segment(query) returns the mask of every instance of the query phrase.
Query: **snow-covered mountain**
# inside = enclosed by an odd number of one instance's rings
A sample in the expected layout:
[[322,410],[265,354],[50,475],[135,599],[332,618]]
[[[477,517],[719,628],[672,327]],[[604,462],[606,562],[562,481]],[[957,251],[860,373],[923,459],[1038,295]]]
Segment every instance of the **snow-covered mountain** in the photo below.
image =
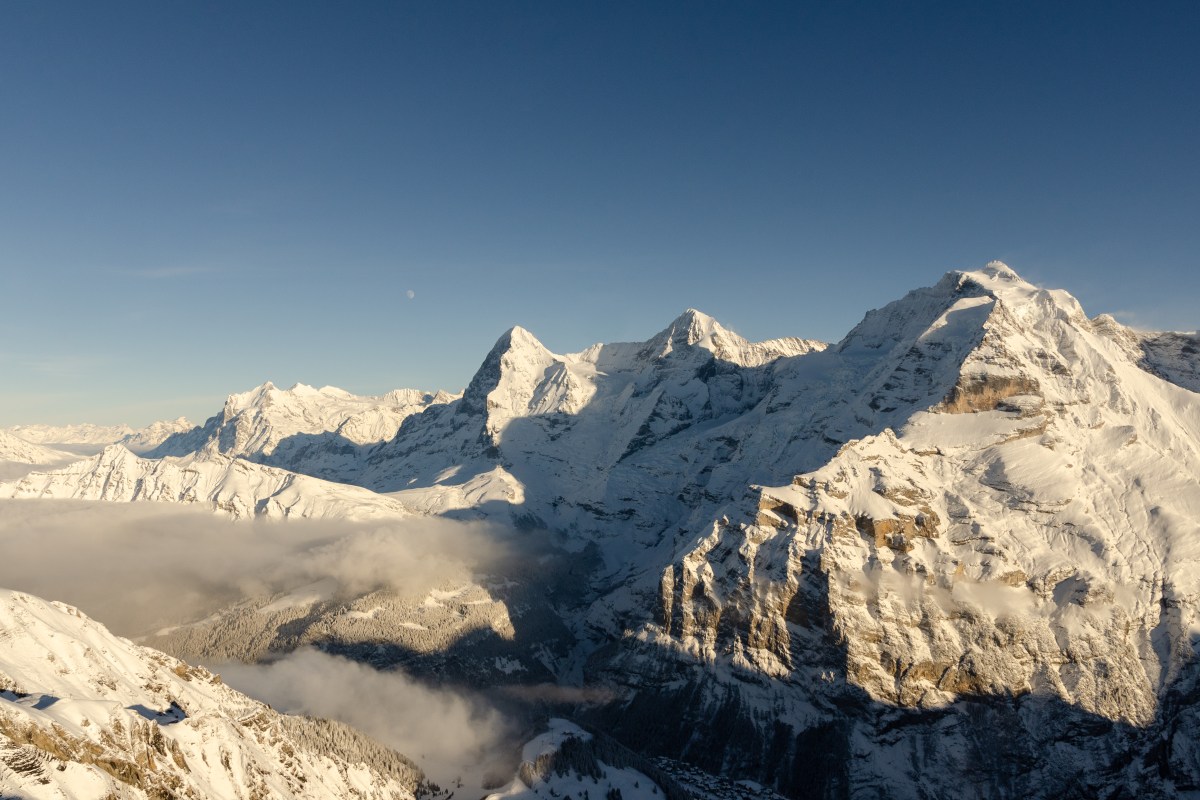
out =
[[1136,362],[1149,372],[1190,390],[1200,392],[1200,334],[1193,332],[1154,332],[1137,330],[1123,326],[1109,315],[1100,315],[1093,320],[1093,327],[1122,346]]
[[185,417],[181,416],[173,420],[155,422],[146,427],[132,432],[114,442],[123,446],[135,453],[143,453],[151,450],[159,446],[170,437],[192,429],[194,425]]
[[49,467],[60,466],[79,457],[74,454],[31,443],[0,429],[0,481],[17,479],[40,467]]
[[[1196,689],[1195,632],[1200,623],[1200,397],[1181,386],[1194,363],[1181,359],[1148,373],[1144,341],[1106,319],[1091,322],[1069,294],[1036,289],[1000,263],[977,272],[958,273],[871,314],[838,345],[818,357],[780,365],[766,399],[736,429],[740,449],[772,462],[760,475],[790,467],[794,477],[759,481],[717,514],[697,516],[654,587],[630,592],[657,610],[651,620],[616,612],[623,654],[592,661],[593,679],[624,685],[628,702],[609,721],[619,732],[728,770],[731,764],[792,794],[808,792],[814,735],[824,755],[855,752],[854,768],[828,766],[818,779],[824,790],[895,797],[1096,795],[1123,791],[1163,797],[1199,783],[1200,765],[1187,742],[1199,721],[1177,698]],[[592,618],[639,606],[621,590],[596,604]],[[658,724],[665,708],[685,708],[682,740],[678,720]],[[786,755],[768,766],[757,747]],[[730,737],[741,726],[754,744]]]
[[497,342],[459,401],[410,417],[392,440],[373,450],[354,482],[377,490],[397,492],[417,504],[437,495],[469,490],[502,508],[504,496],[521,522],[576,533],[579,539],[642,530],[654,538],[691,503],[686,494],[700,490],[715,463],[728,457],[728,443],[712,431],[761,403],[778,363],[820,354],[825,344],[796,338],[752,344],[696,310],[689,310],[647,342],[595,345],[578,354],[554,355],[524,328],[511,329]]
[[[496,585],[521,584],[519,592],[490,594],[492,618],[512,621],[454,645],[454,664],[497,654],[491,635],[506,637],[505,659],[527,646],[557,679],[602,688],[612,700],[579,710],[589,723],[643,754],[686,761],[708,772],[761,783],[790,796],[934,797],[1177,796],[1200,792],[1200,671],[1195,632],[1200,626],[1200,346],[1197,335],[1137,332],[1104,315],[1090,320],[1069,293],[1035,288],[995,261],[980,270],[957,272],[874,311],[833,347],[797,338],[752,344],[692,309],[646,342],[596,345],[578,354],[556,355],[521,327],[501,336],[461,397],[411,404],[393,435],[341,437],[337,418],[308,412],[299,395],[268,388],[237,397],[193,439],[173,441],[199,463],[225,451],[361,486],[364,493],[429,515],[485,516],[549,532],[557,550],[534,550],[529,571]],[[385,666],[389,651],[327,623],[316,608],[304,623],[331,649]],[[421,657],[399,647],[406,668],[420,672]],[[187,647],[205,652],[204,630],[194,629]],[[448,663],[444,654],[431,654],[431,675]],[[520,615],[538,607],[536,625]]]
[[[617,687],[624,700],[593,718],[629,743],[803,794],[811,784],[897,797],[956,794],[969,752],[980,752],[976,794],[1048,796],[1074,785],[1170,794],[1172,784],[1145,772],[1146,743],[1158,734],[1179,745],[1162,771],[1178,786],[1200,784],[1200,767],[1182,744],[1195,722],[1163,716],[1195,682],[1193,630],[1200,628],[1200,402],[1192,389],[1197,361],[1192,336],[1137,334],[1105,318],[1090,321],[1070,294],[1034,288],[1001,263],[955,274],[868,315],[841,343],[766,360],[714,345],[714,323],[691,311],[646,344],[603,346],[559,357],[519,327],[502,336],[459,402],[409,418],[394,439],[372,452],[359,482],[423,499],[502,479],[511,500],[484,503],[522,523],[545,526],[601,558],[587,608],[563,613],[584,644],[587,680]],[[870,753],[852,773],[841,765],[814,779],[812,759],[862,747]],[[946,726],[972,729],[931,748],[927,738]],[[1016,759],[1022,779],[990,792]],[[1119,771],[1100,770],[1113,751],[1128,759]],[[969,723],[974,714],[991,720],[983,729]]]
[[225,686],[217,675],[117,637],[72,607],[0,589],[0,794],[31,798],[269,798],[372,798],[380,800],[411,798],[423,776],[410,761],[345,726],[320,720],[285,716]]
[[456,397],[445,392],[429,393],[406,389],[395,390],[382,396],[358,396],[332,386],[316,389],[301,383],[282,390],[267,382],[249,391],[229,396],[222,411],[198,427],[176,433],[145,454],[150,457],[181,456],[203,452],[233,456],[337,481],[354,472],[367,448],[394,436],[404,419],[427,408],[451,402]]
[[164,502],[207,505],[238,520],[255,517],[365,520],[404,517],[409,513],[398,501],[357,487],[333,483],[217,453],[205,453],[179,458],[148,459],[136,456],[121,445],[111,445],[97,455],[56,470],[31,473],[16,481],[0,484],[0,497],[99,500],[122,502]]

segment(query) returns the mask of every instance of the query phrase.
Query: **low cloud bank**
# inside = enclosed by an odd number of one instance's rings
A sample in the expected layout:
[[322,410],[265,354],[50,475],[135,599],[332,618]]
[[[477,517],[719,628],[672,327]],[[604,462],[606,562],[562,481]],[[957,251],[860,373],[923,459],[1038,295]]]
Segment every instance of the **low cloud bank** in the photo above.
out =
[[483,573],[507,552],[504,530],[483,524],[424,518],[376,524],[329,521],[231,522],[204,510],[168,505],[38,500],[0,500],[0,586],[74,604],[121,635],[138,636],[165,626],[193,621],[242,598],[284,591],[321,579],[333,578],[347,597],[385,587],[404,595],[422,595],[446,577],[466,569]]
[[472,695],[430,688],[399,672],[380,672],[364,665],[312,649],[301,649],[267,665],[225,664],[217,667],[227,684],[282,711],[330,718],[345,722],[416,761],[434,781],[449,789],[460,777],[465,789],[481,789],[485,772],[511,772],[516,735],[493,708]]
[[[119,634],[136,637],[169,626],[198,620],[237,602],[332,579],[347,598],[384,588],[409,596],[423,596],[449,577],[490,572],[511,555],[509,531],[484,524],[424,518],[376,524],[323,521],[232,522],[205,510],[169,505],[37,500],[0,500],[0,586],[75,605]],[[267,664],[212,664],[232,686],[283,711],[332,718],[350,724],[416,761],[434,781],[462,796],[482,796],[484,785],[511,778],[519,735],[508,728],[497,710],[472,693],[433,688],[398,672],[384,672],[307,648]]]

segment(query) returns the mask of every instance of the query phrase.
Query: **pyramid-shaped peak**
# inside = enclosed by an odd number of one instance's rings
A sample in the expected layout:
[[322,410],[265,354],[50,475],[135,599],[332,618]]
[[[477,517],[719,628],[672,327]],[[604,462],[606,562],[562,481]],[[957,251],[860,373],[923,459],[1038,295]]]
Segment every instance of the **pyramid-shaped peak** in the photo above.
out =
[[527,373],[531,370],[541,373],[534,365],[542,364],[542,370],[547,361],[556,358],[531,332],[519,326],[514,326],[500,336],[464,391],[457,414],[486,413],[488,408],[488,395],[498,387],[508,371]]
[[717,324],[714,318],[695,308],[688,308],[675,319],[675,324],[695,324],[706,325]]
[[540,352],[548,350],[533,333],[518,325],[516,325],[501,335],[493,349],[499,349],[504,351],[533,349]]
[[137,460],[137,456],[122,444],[117,443],[106,446],[97,457],[97,463],[103,465],[126,464]]
[[274,394],[280,391],[270,380],[245,392],[230,394],[227,399],[225,405],[226,413],[235,413],[252,406],[261,404]]
[[530,340],[537,341],[536,337],[528,330],[519,325],[515,325],[508,330],[507,335],[513,340],[521,341],[526,340]]
[[723,335],[727,336],[731,335],[716,319],[694,308],[689,308],[681,314],[665,329],[658,334],[652,341],[664,340],[675,345],[695,345],[710,342],[714,336]]
[[710,330],[715,328],[720,329],[722,326],[718,323],[716,319],[705,313],[694,308],[688,308],[681,314],[676,319],[672,324],[673,327],[689,327]]

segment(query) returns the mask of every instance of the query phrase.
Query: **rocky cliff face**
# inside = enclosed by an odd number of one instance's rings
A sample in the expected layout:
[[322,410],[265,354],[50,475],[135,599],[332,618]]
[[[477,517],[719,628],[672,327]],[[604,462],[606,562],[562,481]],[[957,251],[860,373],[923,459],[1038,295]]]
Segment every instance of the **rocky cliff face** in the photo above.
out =
[[[755,488],[662,572],[656,599],[658,618],[632,629],[619,658],[593,662],[599,676],[626,685],[639,721],[664,690],[668,707],[681,692],[697,703],[701,734],[681,746],[725,769],[738,764],[797,796],[1052,796],[1058,792],[1172,794],[1196,775],[1192,722],[1181,723],[1178,696],[1196,681],[1194,642],[1200,581],[1197,511],[1200,506],[1200,407],[1195,394],[1145,372],[1141,354],[1115,339],[1111,324],[1093,325],[1068,295],[1036,290],[999,265],[955,279],[961,298],[932,320],[901,305],[875,315],[929,325],[909,344],[905,331],[892,340],[905,353],[883,384],[865,385],[868,407],[904,409],[906,421],[846,442],[826,464],[783,485]],[[819,753],[836,760],[854,753],[855,769],[812,774],[806,765]],[[874,348],[861,329],[838,350]],[[965,351],[938,344],[949,327]],[[920,390],[940,385],[944,397],[932,404]]]

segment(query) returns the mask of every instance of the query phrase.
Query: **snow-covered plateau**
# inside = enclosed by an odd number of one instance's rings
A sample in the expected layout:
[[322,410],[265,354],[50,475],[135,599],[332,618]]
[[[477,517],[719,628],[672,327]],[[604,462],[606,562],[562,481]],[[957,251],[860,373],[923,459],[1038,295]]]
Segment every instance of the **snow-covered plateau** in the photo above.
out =
[[0,484],[0,496],[203,502],[236,516],[325,517],[384,514],[488,520],[512,530],[507,561],[464,574],[427,597],[443,610],[381,592],[272,607],[273,599],[235,607],[154,643],[188,659],[235,651],[229,619],[263,650],[310,644],[372,664],[547,697],[548,681],[564,691],[536,707],[573,720],[553,728],[526,770],[500,796],[560,795],[583,776],[628,793],[624,768],[588,750],[584,772],[553,769],[563,741],[572,754],[597,730],[644,758],[790,797],[1200,797],[1200,336],[1135,331],[1104,315],[1090,319],[1069,293],[1035,287],[994,261],[980,270],[956,272],[868,314],[836,345],[795,338],[751,343],[694,309],[645,342],[595,345],[579,353],[555,354],[522,327],[501,335],[461,396],[412,392],[363,399],[332,389],[262,387],[231,398],[205,425],[171,437],[141,458],[111,447],[93,459]]

